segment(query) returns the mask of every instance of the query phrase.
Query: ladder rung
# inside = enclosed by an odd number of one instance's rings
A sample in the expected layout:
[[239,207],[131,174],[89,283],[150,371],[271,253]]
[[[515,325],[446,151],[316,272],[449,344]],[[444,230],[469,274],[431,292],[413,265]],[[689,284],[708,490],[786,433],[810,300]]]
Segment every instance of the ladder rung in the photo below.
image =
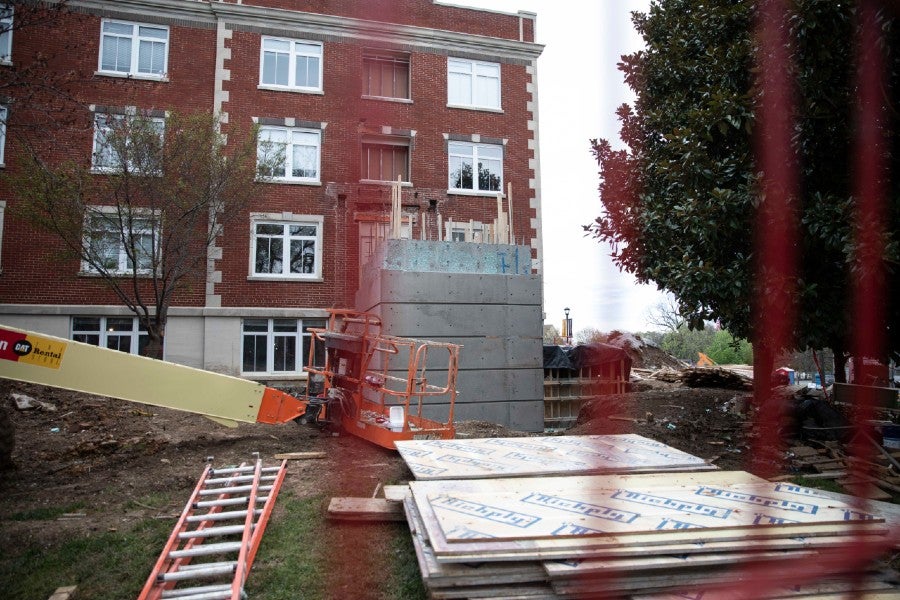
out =
[[[255,471],[255,466],[246,466],[244,467],[236,467],[215,469],[211,469],[208,473],[209,476],[215,476],[223,474],[246,473]],[[273,473],[279,471],[281,467],[263,467],[260,473]]]
[[[223,484],[227,485],[242,482],[254,481],[255,477],[254,475],[246,475],[244,476],[222,478],[216,478],[208,479],[204,482],[206,486]],[[276,476],[272,475],[273,476],[261,476],[259,481],[268,481],[270,482],[275,480]]]
[[239,551],[241,546],[241,542],[221,542],[223,543],[201,544],[188,549],[170,551],[169,558],[174,559],[186,557],[193,557]]
[[184,565],[177,571],[161,574],[158,579],[164,582],[169,582],[220,576],[225,575],[231,575],[235,570],[237,562],[231,562],[227,563],[212,563],[201,565]]
[[178,537],[182,540],[197,538],[203,538],[237,534],[243,533],[245,528],[244,525],[231,525],[233,526],[212,527],[196,530],[187,531],[179,533]]
[[177,598],[189,598],[202,597],[202,594],[227,592],[230,598],[231,584],[222,584],[220,585],[198,586],[198,587],[164,590],[160,597],[164,599]]
[[[238,511],[230,511],[216,512],[189,516],[185,521],[189,522],[217,521],[242,518],[246,518],[247,512],[246,510],[242,510]],[[262,509],[257,509],[254,516],[258,516],[262,514]]]
[[[211,501],[201,501],[197,502],[192,505],[193,508],[205,508],[223,506],[246,505],[249,500],[249,497],[234,497]],[[268,500],[268,496],[257,496],[257,503],[264,503]]]
[[[254,488],[250,485],[246,486],[227,487],[212,489],[206,489],[200,490],[199,495],[204,496],[236,493],[249,492]],[[259,486],[257,491],[270,491],[273,486]]]

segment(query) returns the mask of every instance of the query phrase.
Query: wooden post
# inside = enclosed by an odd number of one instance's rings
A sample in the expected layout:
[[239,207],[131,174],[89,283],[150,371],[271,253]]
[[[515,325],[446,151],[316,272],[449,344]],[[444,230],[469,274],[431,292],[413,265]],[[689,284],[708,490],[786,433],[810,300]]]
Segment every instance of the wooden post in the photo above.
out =
[[515,245],[515,240],[513,226],[513,209],[512,186],[511,182],[508,182],[507,187],[508,221],[508,243]]

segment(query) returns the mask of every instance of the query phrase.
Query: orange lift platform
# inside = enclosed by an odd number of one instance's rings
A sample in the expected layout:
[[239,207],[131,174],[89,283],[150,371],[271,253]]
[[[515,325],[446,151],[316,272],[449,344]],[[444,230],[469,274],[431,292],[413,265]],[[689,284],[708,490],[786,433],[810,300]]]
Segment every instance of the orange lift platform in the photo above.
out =
[[[380,317],[369,313],[346,310],[331,310],[326,327],[310,329],[312,336],[306,370],[310,373],[310,389],[317,378],[322,384],[322,392],[317,396],[308,393],[306,414],[301,420],[312,420],[339,428],[388,449],[394,449],[397,440],[450,439],[454,438],[453,415],[457,393],[456,384],[460,344],[405,338],[382,334]],[[429,375],[436,375],[437,381],[429,381]]]

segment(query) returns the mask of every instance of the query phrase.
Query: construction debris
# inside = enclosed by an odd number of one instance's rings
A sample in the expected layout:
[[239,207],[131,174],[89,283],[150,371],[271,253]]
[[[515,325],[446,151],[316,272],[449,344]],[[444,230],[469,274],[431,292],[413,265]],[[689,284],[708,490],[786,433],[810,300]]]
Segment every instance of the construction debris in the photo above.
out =
[[56,589],[52,595],[47,600],[69,600],[74,597],[74,595],[77,589],[77,586],[64,586]]
[[703,387],[738,390],[752,390],[752,373],[748,374],[747,370],[736,367],[722,366],[711,366],[709,367],[688,367],[678,370],[666,367],[649,373],[642,370],[636,370],[636,374],[648,378],[669,383],[680,383],[688,387]]
[[290,452],[288,453],[281,453],[275,454],[274,458],[278,460],[298,460],[321,459],[327,458],[327,452]]

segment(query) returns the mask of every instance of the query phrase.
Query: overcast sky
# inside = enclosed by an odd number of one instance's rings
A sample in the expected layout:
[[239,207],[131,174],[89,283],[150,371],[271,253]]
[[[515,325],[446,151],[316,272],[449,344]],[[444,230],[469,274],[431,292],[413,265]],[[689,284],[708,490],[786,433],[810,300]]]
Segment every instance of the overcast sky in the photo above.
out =
[[636,331],[651,329],[646,323],[647,312],[664,298],[653,286],[638,286],[631,276],[620,273],[608,258],[609,247],[583,236],[582,225],[591,223],[600,213],[598,194],[598,167],[591,154],[589,140],[597,137],[609,139],[614,146],[620,145],[615,110],[622,102],[631,102],[632,96],[616,66],[621,56],[640,48],[642,42],[633,29],[630,19],[631,10],[646,11],[650,0],[592,0],[588,1],[510,0],[452,0],[453,4],[488,8],[513,13],[523,10],[537,13],[537,41],[546,47],[538,62],[539,126],[541,165],[544,249],[544,283],[546,322],[560,327],[566,307],[570,307],[575,332],[590,326],[605,331],[613,329]]

